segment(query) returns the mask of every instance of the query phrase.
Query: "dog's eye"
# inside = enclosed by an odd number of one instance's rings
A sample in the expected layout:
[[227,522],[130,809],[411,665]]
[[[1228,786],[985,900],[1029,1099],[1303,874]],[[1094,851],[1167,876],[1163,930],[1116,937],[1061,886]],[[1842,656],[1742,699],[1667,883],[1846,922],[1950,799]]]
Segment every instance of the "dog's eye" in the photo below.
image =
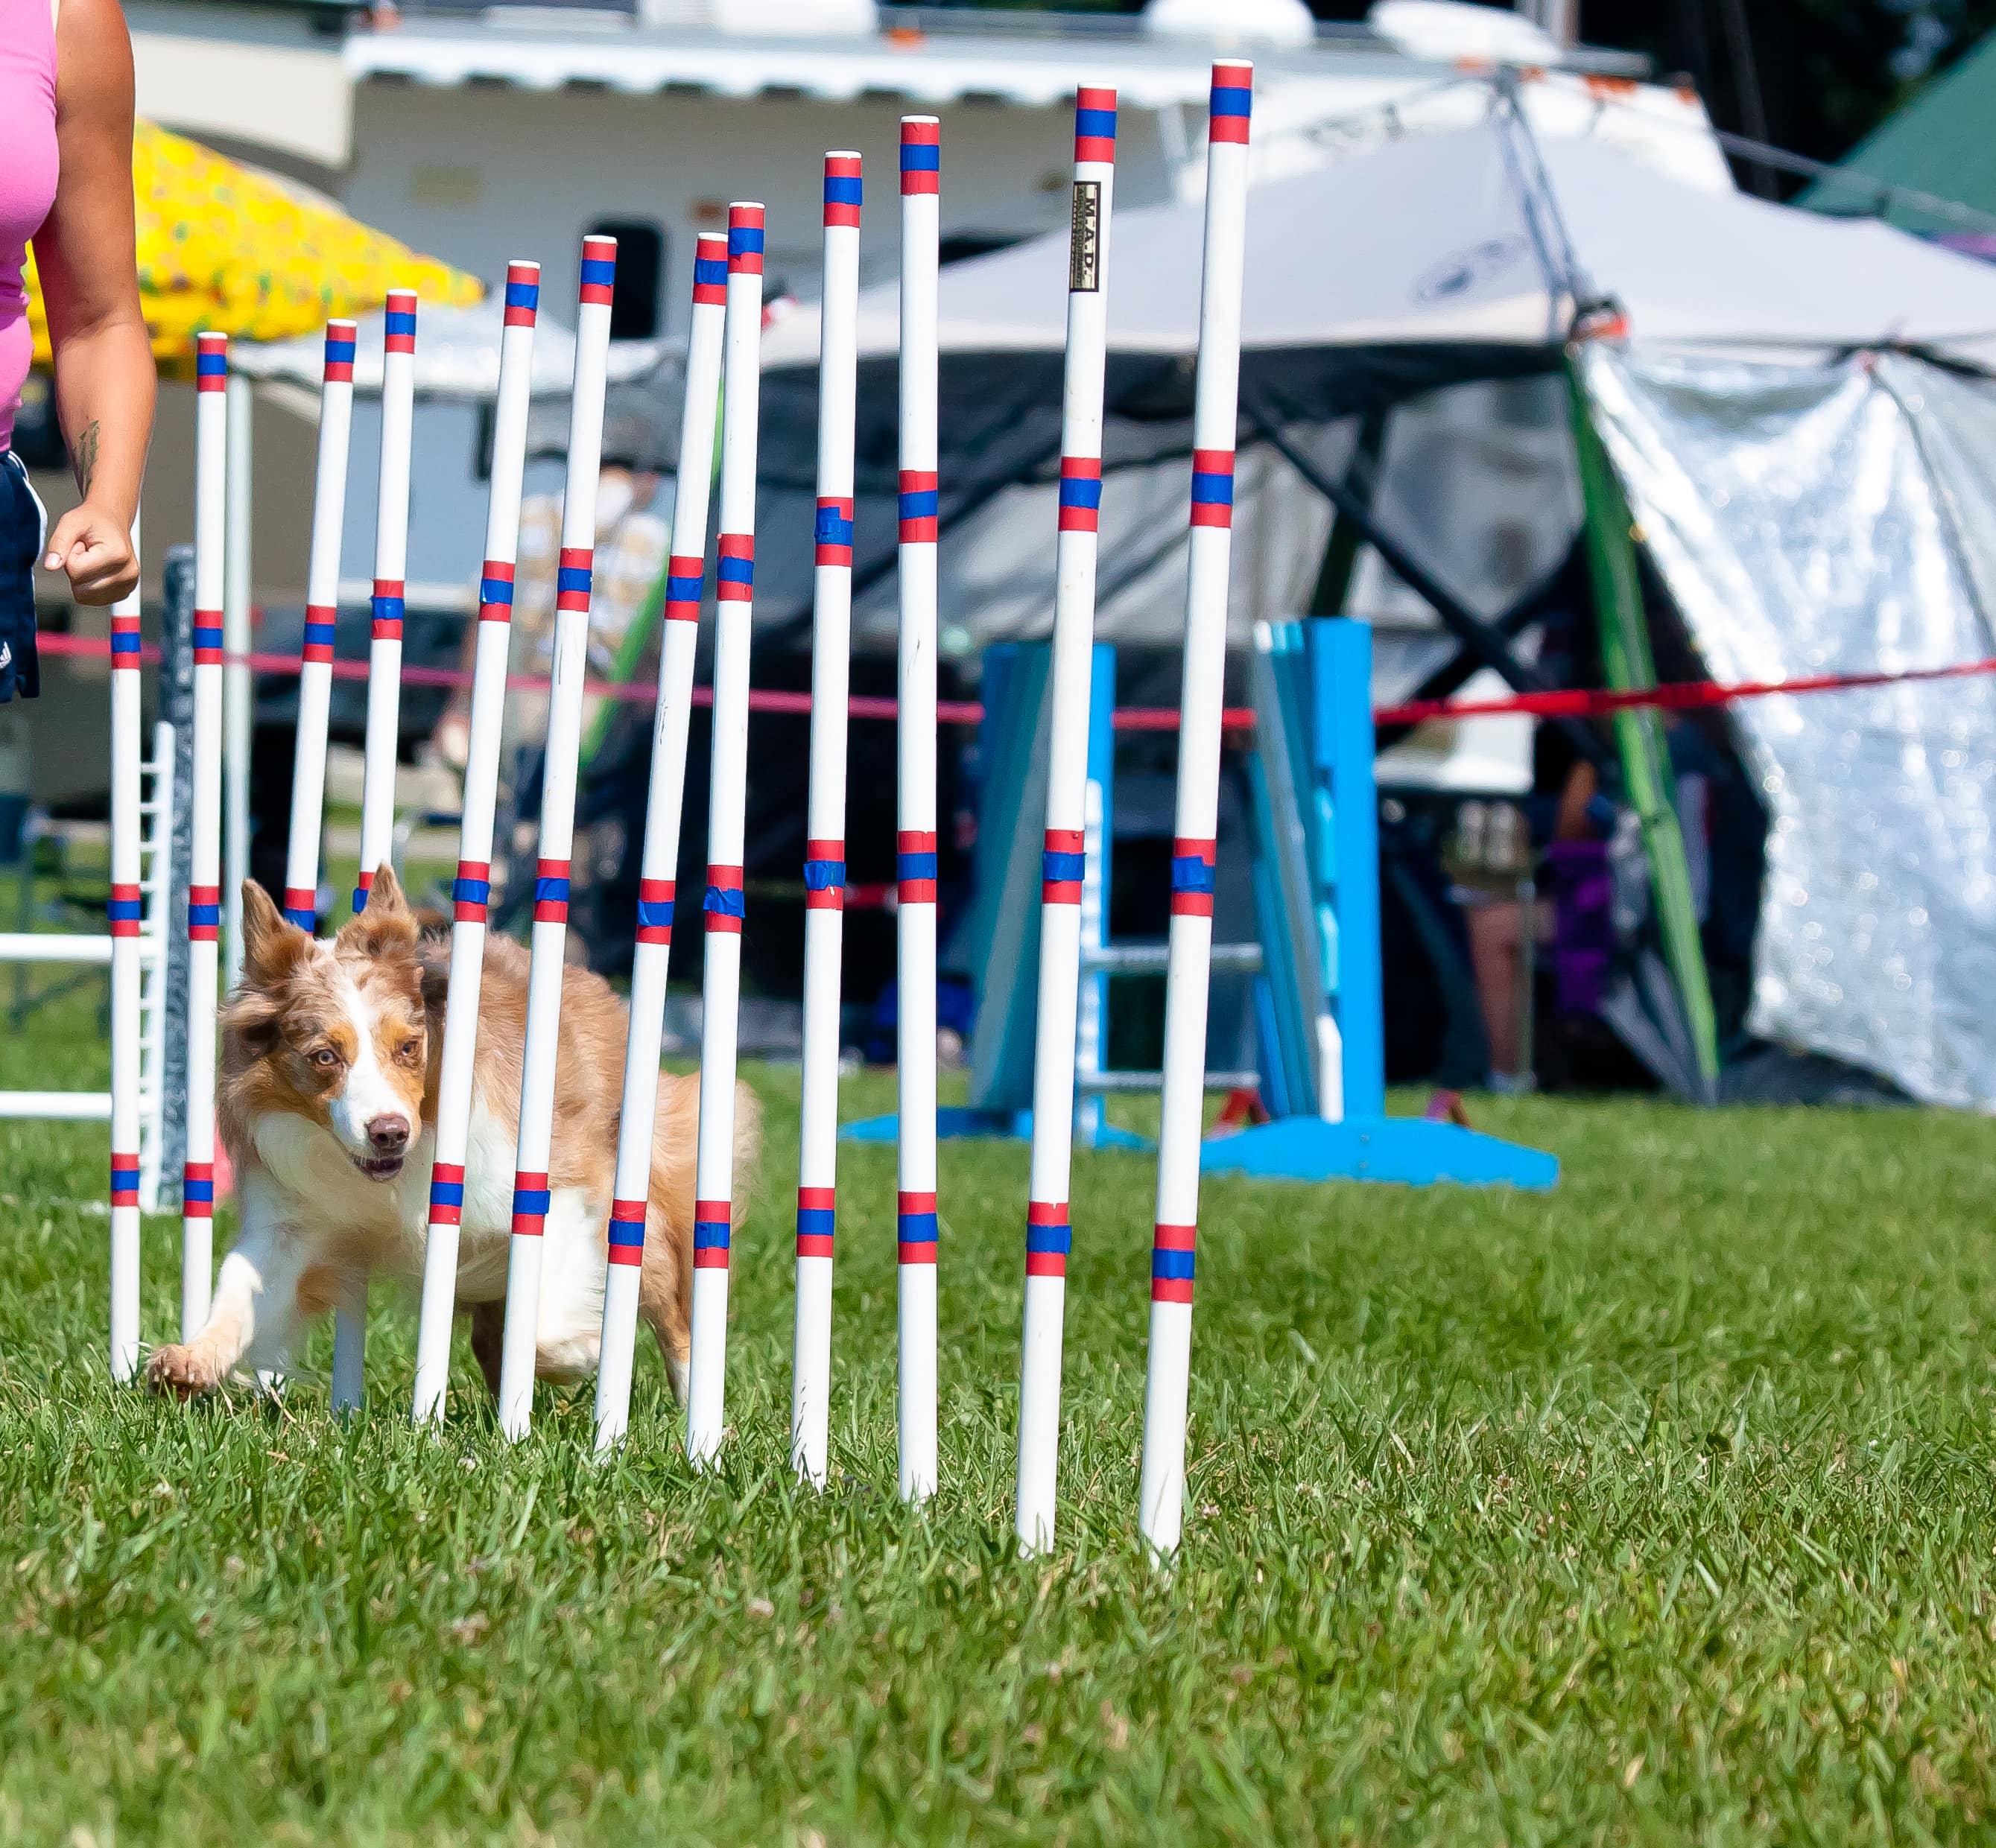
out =
[[411,1039],[404,1042],[400,1049],[400,1056],[405,1060],[413,1061],[418,1056],[420,1048],[418,1039]]
[[322,1068],[329,1068],[339,1063],[339,1054],[332,1049],[322,1047],[311,1055],[314,1063]]

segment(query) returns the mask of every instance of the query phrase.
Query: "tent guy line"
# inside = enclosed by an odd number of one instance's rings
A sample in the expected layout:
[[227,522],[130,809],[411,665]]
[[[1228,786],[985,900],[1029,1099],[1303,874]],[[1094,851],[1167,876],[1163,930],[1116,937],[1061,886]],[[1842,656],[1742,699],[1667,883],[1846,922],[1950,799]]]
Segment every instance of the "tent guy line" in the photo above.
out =
[[[1374,709],[1375,726],[1413,726],[1434,720],[1512,716],[1588,720],[1644,708],[1678,711],[1717,708],[1746,699],[1857,690],[1977,677],[1996,672],[1996,657],[1927,668],[1829,673],[1777,680],[1726,683],[1709,680],[1673,682],[1635,689],[1554,689],[1476,701],[1423,700]],[[1118,707],[1113,715],[1114,730],[1127,732],[1157,732],[1177,730],[1179,715],[1170,707]],[[41,637],[36,646],[44,655],[108,661],[108,640],[58,634]],[[809,692],[764,689],[749,694],[750,710],[807,717],[812,709]],[[295,676],[302,664],[290,655],[223,653],[223,665],[245,665],[254,673]],[[472,675],[462,670],[404,665],[401,679],[407,685],[456,687],[470,685]],[[846,702],[851,719],[891,721],[897,716],[897,702],[891,697],[853,695]],[[585,683],[586,697],[647,703],[654,696],[646,686],[591,681]],[[983,721],[985,707],[977,701],[938,701],[939,723],[972,726]],[[333,678],[364,682],[369,671],[365,661],[334,661]],[[1226,708],[1223,723],[1230,731],[1253,729],[1251,708]],[[508,689],[547,691],[549,679],[532,675],[508,675]],[[693,690],[695,706],[711,706],[711,689],[703,685]],[[160,650],[150,644],[140,651],[142,662],[157,665]]]

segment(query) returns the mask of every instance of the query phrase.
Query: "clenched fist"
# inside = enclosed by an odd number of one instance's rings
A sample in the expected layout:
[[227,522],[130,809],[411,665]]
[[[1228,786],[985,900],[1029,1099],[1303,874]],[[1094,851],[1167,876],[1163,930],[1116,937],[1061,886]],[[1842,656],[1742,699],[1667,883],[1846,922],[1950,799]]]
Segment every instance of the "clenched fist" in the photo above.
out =
[[111,605],[130,592],[139,579],[139,567],[129,527],[101,507],[87,500],[62,517],[50,535],[43,562],[46,569],[67,572],[76,602],[91,606]]

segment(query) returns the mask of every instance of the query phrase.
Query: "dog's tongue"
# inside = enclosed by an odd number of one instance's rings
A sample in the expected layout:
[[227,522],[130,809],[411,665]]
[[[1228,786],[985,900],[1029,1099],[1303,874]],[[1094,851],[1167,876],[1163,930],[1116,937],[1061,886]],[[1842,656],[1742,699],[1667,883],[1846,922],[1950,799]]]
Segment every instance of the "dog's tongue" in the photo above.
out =
[[213,1175],[216,1199],[222,1200],[232,1196],[232,1169],[225,1146],[218,1139],[214,1152]]

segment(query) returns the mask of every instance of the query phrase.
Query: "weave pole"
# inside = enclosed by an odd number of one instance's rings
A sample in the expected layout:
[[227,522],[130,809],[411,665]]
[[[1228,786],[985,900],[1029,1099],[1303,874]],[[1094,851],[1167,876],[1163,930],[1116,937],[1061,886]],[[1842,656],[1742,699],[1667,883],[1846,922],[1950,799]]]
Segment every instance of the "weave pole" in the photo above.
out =
[[655,1132],[661,1043],[675,905],[676,864],[680,843],[728,290],[728,238],[716,233],[697,237],[676,493],[645,827],[613,1203],[607,1232],[607,1259],[595,1412],[596,1448],[607,1451],[623,1440],[628,1422]]
[[[110,1365],[113,1380],[126,1382],[136,1376],[139,1363],[142,971],[143,938],[141,773],[140,589],[137,584],[111,611],[111,890],[108,910],[111,942]],[[136,517],[132,537],[135,556],[140,544]]]
[[226,383],[228,450],[223,605],[225,639],[223,731],[224,754],[222,864],[223,878],[223,991],[233,989],[243,969],[242,888],[249,872],[251,768],[250,760],[253,727],[253,679],[244,657],[253,649],[253,383],[245,375],[232,373]]
[[1195,389],[1187,599],[1167,970],[1162,1087],[1139,1519],[1143,1538],[1159,1557],[1173,1554],[1181,1537],[1214,878],[1252,87],[1252,64],[1229,60],[1213,66],[1198,364]]
[[193,627],[193,740],[188,927],[189,950],[181,1339],[193,1340],[207,1321],[212,1293],[215,1063],[219,953],[224,551],[225,521],[227,336],[203,332],[197,336],[195,586]]
[[859,239],[862,184],[861,156],[848,150],[825,156],[824,186],[824,266],[817,490],[810,750],[807,805],[802,1094],[797,1227],[792,1433],[792,1464],[801,1478],[821,1489],[827,1480],[835,1198],[850,641]]
[[904,1501],[925,1501],[938,1482],[936,999],[937,974],[937,606],[939,122],[934,116],[902,118],[899,524],[900,627],[897,668],[897,1230],[899,1490]]
[[731,1225],[744,851],[765,212],[759,203],[730,204],[724,336],[725,370],[717,554],[717,617],[713,673],[707,883],[703,902],[705,932],[690,1374],[687,1404],[687,1454],[697,1466],[718,1454],[724,1426],[725,1359]]
[[352,904],[356,913],[363,911],[375,872],[389,854],[393,833],[411,468],[417,297],[413,290],[390,290],[386,298],[381,424],[359,868]]
[[[352,909],[363,912],[375,871],[389,854],[393,832],[410,475],[417,297],[412,290],[390,290],[386,299],[380,458],[359,864]],[[363,1397],[367,1299],[364,1277],[350,1300],[336,1306],[330,1400],[336,1413],[357,1408]]]
[[1113,88],[1082,87],[1077,93],[1071,220],[1070,266],[1050,692],[1051,709],[1043,869],[1016,1491],[1016,1534],[1027,1551],[1044,1550],[1053,1544],[1056,1513],[1065,1276],[1072,1235],[1069,1209],[1093,629],[1102,463],[1108,252],[1117,98]]
[[511,1439],[525,1436],[532,1420],[545,1222],[552,1206],[549,1169],[566,944],[574,805],[587,649],[596,510],[616,247],[614,238],[590,235],[582,241],[575,368],[559,563],[552,676],[546,741],[499,1396],[501,1428]]
[[325,331],[305,617],[301,652],[290,820],[283,905],[287,921],[310,933],[316,926],[326,752],[351,421],[356,326],[351,320],[332,320]]
[[484,563],[481,571],[468,750],[464,778],[459,851],[454,883],[450,977],[446,1004],[412,1409],[416,1424],[441,1419],[446,1407],[490,887],[491,858],[539,290],[539,264],[514,260],[508,265]]

